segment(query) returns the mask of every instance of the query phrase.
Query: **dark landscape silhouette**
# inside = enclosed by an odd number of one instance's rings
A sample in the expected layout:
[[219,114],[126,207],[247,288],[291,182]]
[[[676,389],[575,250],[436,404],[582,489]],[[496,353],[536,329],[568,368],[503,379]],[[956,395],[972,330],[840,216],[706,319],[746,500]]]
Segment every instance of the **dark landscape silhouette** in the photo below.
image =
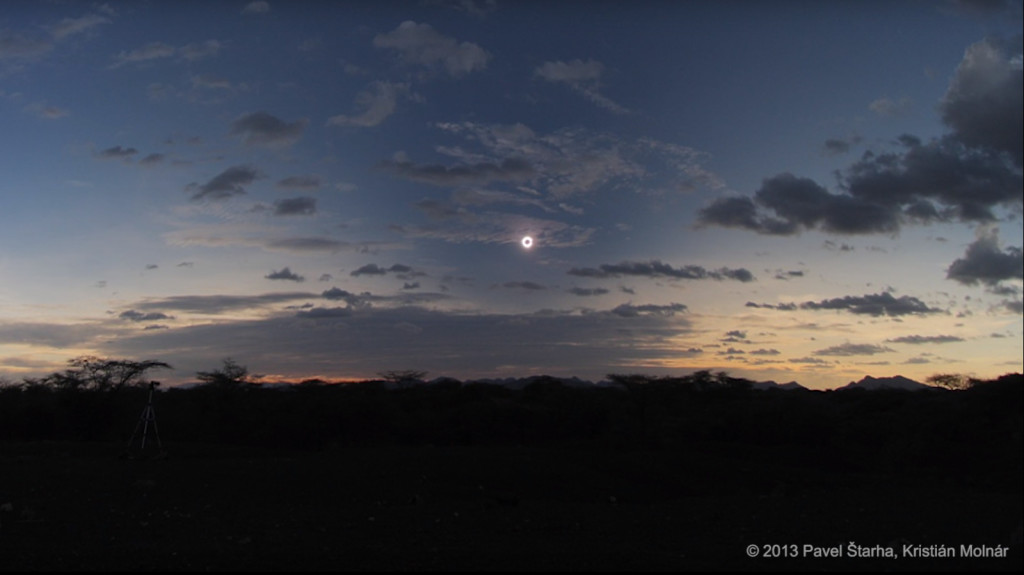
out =
[[[704,371],[677,377],[612,374],[601,386],[541,375],[495,384],[432,379],[415,370],[382,372],[380,380],[339,384],[316,380],[261,386],[235,361],[198,375],[201,385],[164,389],[146,377],[167,364],[78,358],[62,373],[0,387],[0,464],[0,539],[5,569],[284,569],[317,570],[410,569],[810,569],[1019,570],[1022,464],[1022,374],[1009,374],[990,381],[966,380],[956,389],[925,386],[922,390],[850,388],[824,392],[777,385],[762,391],[747,380]],[[963,545],[987,546],[1006,557],[850,558],[853,551]],[[749,557],[748,544],[770,553],[774,544],[842,548],[843,559],[800,556]],[[162,441],[127,444],[151,393]]]

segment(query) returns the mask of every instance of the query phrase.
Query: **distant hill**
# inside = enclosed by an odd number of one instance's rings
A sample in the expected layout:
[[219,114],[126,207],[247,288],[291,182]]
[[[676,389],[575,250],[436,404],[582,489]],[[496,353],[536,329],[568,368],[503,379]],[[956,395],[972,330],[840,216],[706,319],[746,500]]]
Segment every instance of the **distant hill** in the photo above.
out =
[[774,381],[764,381],[762,382],[754,382],[752,385],[753,389],[765,391],[768,390],[805,390],[808,389],[795,381],[793,381],[783,384],[779,384]]
[[895,376],[878,378],[867,376],[856,382],[851,382],[844,386],[836,389],[842,390],[849,389],[865,389],[869,390],[882,389],[895,389],[913,391],[931,389],[936,389],[935,387],[924,384],[899,375]]

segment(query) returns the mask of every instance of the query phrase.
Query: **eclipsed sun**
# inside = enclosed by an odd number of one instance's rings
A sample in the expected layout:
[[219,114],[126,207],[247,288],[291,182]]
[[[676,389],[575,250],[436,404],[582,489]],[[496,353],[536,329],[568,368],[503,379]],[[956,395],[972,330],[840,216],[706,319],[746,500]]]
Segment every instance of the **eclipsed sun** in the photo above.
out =
[[534,239],[530,236],[524,236],[521,241],[521,245],[526,249],[530,249],[534,244]]

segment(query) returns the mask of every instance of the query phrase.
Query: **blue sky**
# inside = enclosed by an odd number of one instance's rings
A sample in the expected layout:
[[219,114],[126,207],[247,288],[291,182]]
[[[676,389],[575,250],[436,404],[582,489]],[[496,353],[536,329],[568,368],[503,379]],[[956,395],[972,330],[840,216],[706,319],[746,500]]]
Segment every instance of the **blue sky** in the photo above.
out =
[[944,371],[988,377],[1022,369],[1021,2],[461,2],[7,2],[0,14],[0,373],[9,380],[49,373],[81,354],[166,360],[177,368],[168,378],[182,382],[230,357],[269,378],[363,378],[382,370],[417,369],[460,378],[554,374],[598,379],[609,373],[683,373],[702,368],[826,389],[869,374],[923,378]]

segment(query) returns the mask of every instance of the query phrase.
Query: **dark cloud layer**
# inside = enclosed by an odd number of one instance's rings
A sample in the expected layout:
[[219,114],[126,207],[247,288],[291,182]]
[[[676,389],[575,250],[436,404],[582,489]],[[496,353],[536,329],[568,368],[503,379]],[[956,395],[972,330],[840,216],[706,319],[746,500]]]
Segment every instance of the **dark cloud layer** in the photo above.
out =
[[[939,221],[993,221],[995,207],[1021,208],[1022,200],[1022,141],[1024,97],[1022,93],[1021,44],[1019,37],[1012,42],[985,40],[969,47],[940,106],[942,119],[952,132],[926,143],[911,135],[900,136],[897,151],[877,153],[869,151],[839,175],[840,193],[833,193],[813,180],[784,173],[765,179],[753,197],[718,198],[698,212],[697,224],[749,229],[767,235],[793,235],[815,229],[838,234],[895,233],[904,223]],[[844,141],[830,140],[826,148],[833,153],[849,149]]]
[[742,282],[755,281],[753,274],[744,268],[732,269],[723,267],[716,270],[709,270],[701,266],[693,265],[682,266],[677,268],[657,260],[652,260],[647,262],[631,261],[624,261],[618,264],[603,264],[595,268],[571,268],[567,273],[573,276],[599,278],[616,278],[624,276],[640,276],[644,277],[697,280],[711,279],[718,280],[732,279]]

